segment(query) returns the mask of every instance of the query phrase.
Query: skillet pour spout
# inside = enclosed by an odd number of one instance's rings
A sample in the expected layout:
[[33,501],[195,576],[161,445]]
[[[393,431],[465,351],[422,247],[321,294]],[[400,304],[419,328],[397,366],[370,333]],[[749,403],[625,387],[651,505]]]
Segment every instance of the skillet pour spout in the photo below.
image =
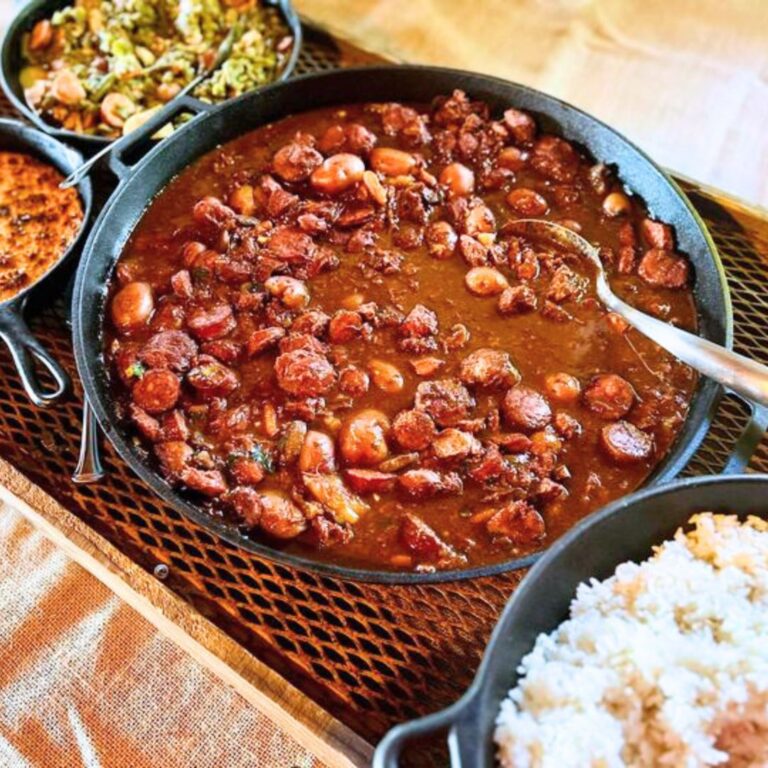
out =
[[[141,146],[146,136],[139,128],[132,147],[111,158],[110,164],[123,179],[90,235],[78,273],[73,302],[75,351],[78,369],[89,401],[102,428],[121,456],[156,493],[184,514],[221,537],[266,558],[301,568],[354,580],[396,583],[419,583],[471,578],[529,566],[540,555],[514,556],[493,565],[420,573],[336,565],[250,538],[226,519],[211,516],[152,470],[121,422],[102,362],[105,297],[104,286],[109,283],[114,267],[150,201],[179,173],[209,151],[248,132],[292,114],[319,108],[359,102],[396,102],[430,103],[437,96],[459,89],[489,104],[493,114],[500,115],[511,106],[530,112],[547,132],[561,134],[583,146],[596,160],[615,164],[620,179],[643,199],[656,216],[674,226],[679,248],[690,258],[696,277],[694,296],[701,336],[726,347],[731,345],[730,303],[723,272],[714,246],[696,212],[674,183],[645,155],[610,128],[567,104],[535,91],[491,77],[433,67],[399,66],[343,70],[298,78],[206,111],[152,150],[134,166],[130,150]],[[699,380],[687,416],[676,441],[647,482],[653,485],[673,478],[686,464],[705,434],[721,390],[714,381]]]

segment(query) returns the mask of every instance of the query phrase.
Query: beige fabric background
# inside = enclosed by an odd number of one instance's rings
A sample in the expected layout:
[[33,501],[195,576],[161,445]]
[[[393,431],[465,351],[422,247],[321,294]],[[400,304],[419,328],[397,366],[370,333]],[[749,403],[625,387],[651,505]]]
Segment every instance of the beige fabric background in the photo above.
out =
[[320,762],[279,729],[267,718],[190,657],[43,536],[16,511],[5,505],[0,508],[0,767],[15,768],[320,768]]
[[662,164],[688,176],[764,206],[768,204],[768,0],[294,0],[301,12],[364,42],[374,50],[388,51],[405,60],[464,68],[501,76],[542,90],[577,105],[616,127]]

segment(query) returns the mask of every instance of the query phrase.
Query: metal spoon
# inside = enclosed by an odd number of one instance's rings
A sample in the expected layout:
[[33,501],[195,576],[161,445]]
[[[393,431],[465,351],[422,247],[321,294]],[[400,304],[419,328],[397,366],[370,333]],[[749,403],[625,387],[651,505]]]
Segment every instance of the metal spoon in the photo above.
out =
[[83,407],[81,441],[78,462],[71,479],[78,484],[85,484],[95,482],[102,478],[105,473],[101,460],[99,439],[100,435],[99,427],[93,411],[88,402],[87,398],[84,398]]
[[[159,121],[159,128],[167,121],[160,119],[167,115],[169,118],[174,114],[177,103],[220,67],[230,57],[239,26],[235,24],[229,31],[218,47],[216,57],[211,65],[203,70],[159,110],[151,116],[153,122]],[[111,152],[118,145],[124,136],[105,146],[105,147],[80,166],[58,185],[63,189],[75,186],[90,170],[98,161]]]
[[592,263],[596,270],[596,287],[598,297],[609,309],[622,317],[636,329],[681,360],[701,373],[751,401],[768,407],[768,367],[726,349],[705,339],[650,316],[628,304],[614,294],[606,278],[598,250],[582,237],[566,227],[549,221],[537,219],[521,219],[507,223],[505,230],[526,237],[548,240],[582,255]]

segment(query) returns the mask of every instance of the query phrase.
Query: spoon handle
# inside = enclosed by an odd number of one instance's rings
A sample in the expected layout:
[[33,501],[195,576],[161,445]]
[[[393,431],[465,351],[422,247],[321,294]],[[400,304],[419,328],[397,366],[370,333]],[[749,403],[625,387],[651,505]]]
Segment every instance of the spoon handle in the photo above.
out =
[[100,435],[97,421],[87,400],[84,400],[83,409],[80,453],[78,463],[72,476],[73,483],[84,484],[95,482],[104,476],[105,472],[101,460],[99,439]]
[[755,403],[768,407],[768,367],[695,335],[652,317],[624,302],[609,291],[600,291],[603,302],[613,311],[620,315],[638,330],[679,359],[698,371],[736,393]]

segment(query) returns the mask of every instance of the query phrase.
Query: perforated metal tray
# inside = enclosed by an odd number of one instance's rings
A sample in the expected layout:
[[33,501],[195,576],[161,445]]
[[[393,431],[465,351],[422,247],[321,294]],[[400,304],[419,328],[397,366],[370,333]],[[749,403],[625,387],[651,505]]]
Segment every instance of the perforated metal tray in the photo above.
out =
[[[155,498],[109,448],[105,446],[106,477],[96,485],[76,486],[68,479],[77,459],[81,406],[79,386],[72,400],[48,410],[35,409],[26,399],[8,355],[0,350],[0,455],[149,572],[161,563],[168,566],[167,585],[191,605],[371,743],[375,743],[391,725],[439,709],[458,697],[470,682],[492,628],[508,596],[524,575],[518,572],[469,582],[419,586],[391,586],[348,583],[293,570],[261,559],[217,539]],[[733,295],[736,350],[765,361],[768,353],[768,217],[688,182],[683,185],[710,228],[723,259]],[[725,398],[708,437],[686,474],[718,473],[747,419],[738,400]],[[64,300],[60,297],[55,303],[30,305],[28,314],[33,330],[76,379]],[[297,71],[301,73],[378,60],[373,56],[310,29]],[[768,441],[764,440],[750,465],[756,470],[768,473]]]

